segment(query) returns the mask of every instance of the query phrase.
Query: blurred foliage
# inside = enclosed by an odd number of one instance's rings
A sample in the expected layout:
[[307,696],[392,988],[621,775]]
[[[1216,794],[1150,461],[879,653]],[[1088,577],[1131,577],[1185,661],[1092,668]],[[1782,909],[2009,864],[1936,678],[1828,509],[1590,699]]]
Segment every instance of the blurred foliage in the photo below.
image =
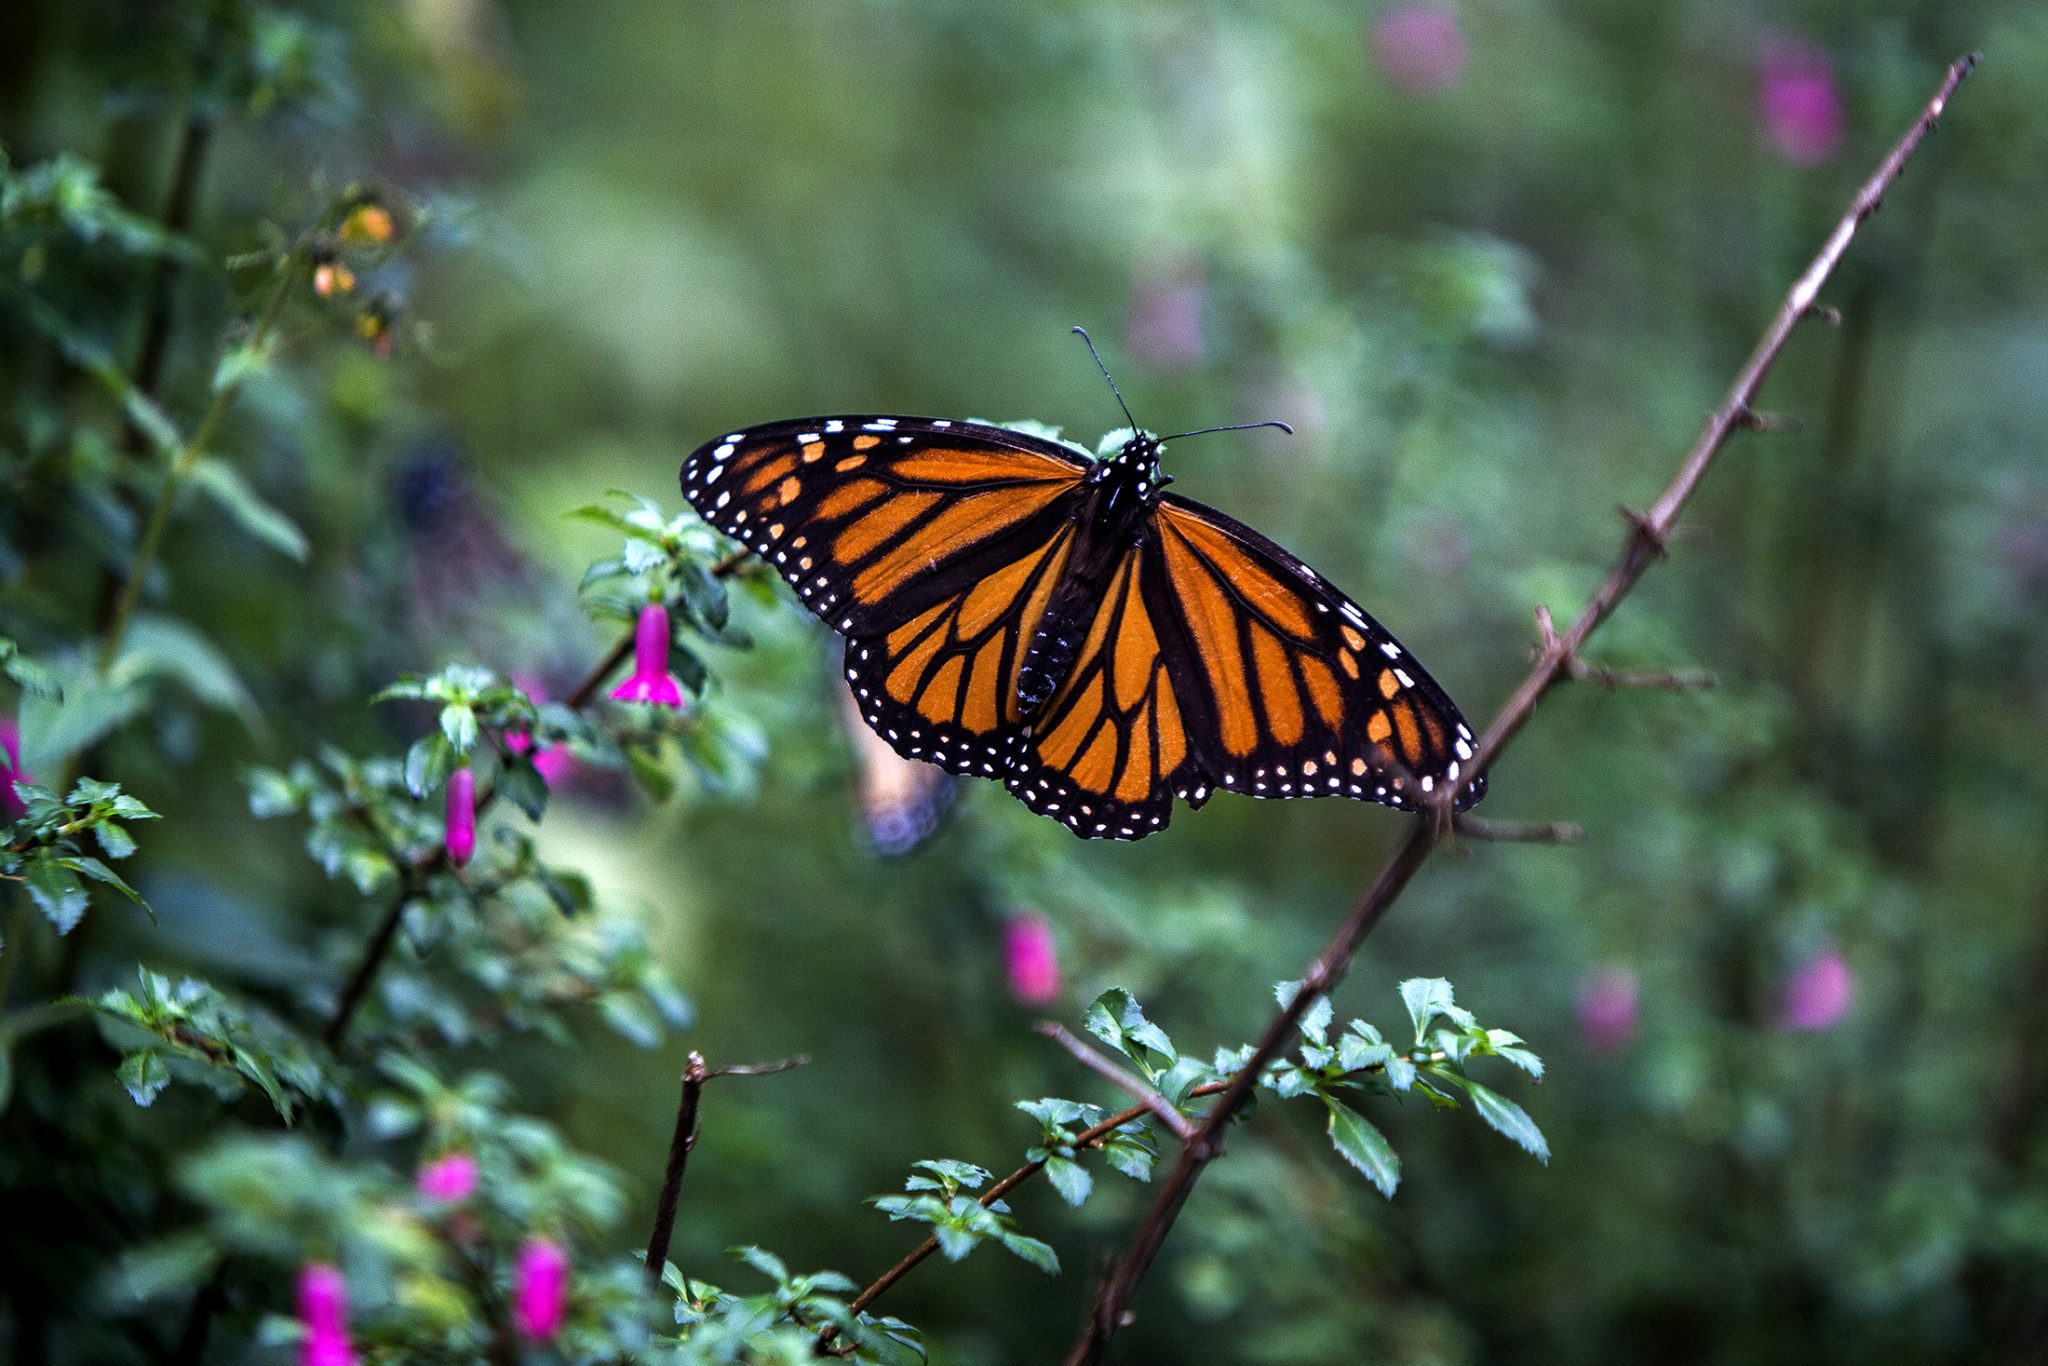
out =
[[[1404,827],[1377,807],[1221,800],[1139,845],[1083,844],[978,782],[914,854],[878,860],[861,831],[829,637],[675,504],[675,466],[706,434],[802,412],[895,411],[1045,421],[1085,439],[1120,420],[1068,326],[1093,327],[1140,419],[1172,430],[1269,417],[1298,428],[1190,441],[1169,454],[1183,489],[1259,526],[1355,592],[1480,720],[1521,674],[1535,603],[1570,611],[1620,540],[1607,508],[1652,497],[1784,287],[1953,55],[1988,57],[1826,293],[1844,321],[1798,334],[1766,397],[1798,430],[1741,438],[1710,476],[1681,540],[1598,641],[1600,663],[1712,670],[1709,693],[1560,692],[1495,772],[1485,814],[1582,823],[1581,846],[1462,845],[1430,866],[1209,1169],[1116,1351],[1132,1361],[2030,1361],[2048,1347],[2048,643],[2047,12],[1994,0],[1349,3],[627,3],[114,1],[0,6],[0,740],[0,1048],[0,1355],[11,1361],[285,1360],[305,1344],[291,1286],[308,1263],[340,1266],[363,1359],[805,1361],[827,1329],[866,1360],[1041,1361],[1072,1337],[1093,1268],[1143,1211],[1168,1134],[1117,1093],[1035,1035],[1005,979],[1005,926],[1024,913],[1052,923],[1066,1017],[1174,1102],[1197,1108]],[[709,1090],[663,1291],[651,1296],[631,1255],[652,1218],[686,1048],[721,1063],[807,1052],[807,1069]],[[593,676],[649,604],[665,607],[683,708],[610,700]],[[519,1338],[522,1250],[538,1238],[570,1252],[568,1317],[543,1344]],[[992,1238],[1017,1255],[934,1260],[860,1316],[853,1299],[930,1228],[950,1258]],[[449,857],[450,776],[476,782],[476,854]],[[452,1153],[475,1159],[472,1193],[430,1195],[419,1169]],[[1008,1158],[1046,1175],[982,1205]],[[1400,994],[1413,1032],[1365,1024]]]

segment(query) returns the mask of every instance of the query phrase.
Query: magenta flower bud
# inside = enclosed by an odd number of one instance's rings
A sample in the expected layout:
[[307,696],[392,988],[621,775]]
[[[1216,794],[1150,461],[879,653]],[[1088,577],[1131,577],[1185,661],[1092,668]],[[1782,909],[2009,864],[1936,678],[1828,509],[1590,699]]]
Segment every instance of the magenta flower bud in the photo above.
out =
[[575,766],[575,757],[565,745],[554,745],[543,749],[534,755],[532,762],[543,780],[550,788],[556,787],[569,776]]
[[300,1366],[354,1366],[356,1359],[347,1333],[347,1288],[342,1272],[331,1264],[315,1262],[302,1267],[297,1287],[300,1316],[305,1332],[300,1351]]
[[537,1342],[550,1340],[559,1332],[566,1318],[569,1277],[569,1259],[563,1248],[551,1239],[535,1237],[528,1239],[520,1250],[515,1273],[514,1303],[515,1325],[522,1336]]
[[636,625],[635,642],[635,667],[633,673],[609,694],[616,700],[651,703],[679,708],[685,705],[680,685],[668,668],[671,639],[669,613],[660,603],[651,603],[642,609]]
[[1004,927],[1005,970],[1010,992],[1016,1000],[1027,1006],[1042,1007],[1056,1001],[1061,989],[1061,974],[1050,923],[1035,912],[1013,916]]
[[1577,1013],[1582,1035],[1588,1046],[1597,1052],[1612,1052],[1624,1046],[1632,1039],[1638,1016],[1638,983],[1635,973],[1626,967],[1612,965],[1593,970],[1582,979],[1577,998]]
[[466,866],[474,854],[476,839],[475,775],[472,769],[463,766],[451,773],[446,784],[445,801],[445,846],[449,861],[458,868]]
[[1405,94],[1420,96],[1439,94],[1456,82],[1466,63],[1466,44],[1455,17],[1445,9],[1426,3],[1401,6],[1388,13],[1374,25],[1373,41],[1378,64],[1391,83]]
[[14,782],[31,782],[30,776],[22,770],[20,765],[19,728],[17,721],[11,717],[0,718],[0,820],[11,821],[19,818],[25,813],[26,807],[14,790]]
[[422,1164],[416,1175],[417,1190],[431,1201],[452,1204],[467,1200],[477,1187],[478,1165],[472,1154],[457,1150]]
[[1808,960],[1793,972],[1786,985],[1782,1018],[1783,1028],[1799,1031],[1820,1031],[1830,1029],[1845,1017],[1853,1001],[1855,986],[1852,973],[1840,950],[1831,946],[1824,952]]
[[1801,39],[1783,38],[1767,43],[1760,60],[1758,100],[1759,116],[1777,151],[1796,166],[1813,166],[1829,158],[1838,150],[1844,133],[1844,111],[1827,52]]

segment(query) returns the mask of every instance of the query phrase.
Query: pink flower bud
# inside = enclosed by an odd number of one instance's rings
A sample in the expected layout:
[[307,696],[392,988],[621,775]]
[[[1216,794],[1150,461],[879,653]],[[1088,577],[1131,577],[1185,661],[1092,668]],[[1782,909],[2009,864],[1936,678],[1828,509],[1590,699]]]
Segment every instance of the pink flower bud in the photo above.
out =
[[14,790],[14,782],[31,782],[30,776],[20,768],[19,727],[14,717],[0,718],[0,820],[11,821],[17,819],[25,813],[26,807]]
[[1056,1001],[1061,989],[1061,976],[1056,947],[1049,922],[1035,912],[1013,916],[1004,927],[1005,966],[1009,990],[1016,1000],[1027,1006],[1040,1007]]
[[335,1266],[325,1263],[311,1263],[302,1268],[297,1287],[300,1315],[305,1332],[300,1351],[301,1366],[354,1366],[356,1359],[347,1334],[347,1289],[342,1272]]
[[449,775],[445,793],[445,846],[449,861],[458,868],[466,866],[474,854],[476,839],[475,775],[472,769],[462,766]]
[[[535,742],[533,735],[522,726],[505,730],[503,740],[506,750],[517,757],[532,754],[531,762],[545,784],[552,788],[557,787],[573,770],[575,759],[566,746],[559,745],[549,746],[534,752]],[[538,679],[529,674],[515,674],[512,679],[536,705],[547,700],[545,689]]]
[[1798,967],[1787,981],[1781,1023],[1786,1030],[1819,1031],[1830,1029],[1845,1017],[1853,1001],[1855,986],[1851,971],[1839,949],[1831,947]]
[[1373,43],[1380,68],[1395,87],[1408,95],[1423,96],[1438,94],[1456,82],[1467,60],[1466,44],[1456,18],[1445,9],[1427,3],[1402,6],[1390,11],[1374,26]]
[[467,1200],[477,1186],[478,1164],[470,1153],[457,1150],[426,1162],[418,1170],[416,1179],[418,1192],[433,1201],[452,1204]]
[[1787,160],[1798,166],[1811,166],[1826,160],[1839,149],[1844,129],[1844,113],[1831,62],[1825,50],[1801,39],[1781,37],[1766,44],[1760,60],[1758,102],[1759,116],[1774,145]]
[[669,671],[668,664],[671,642],[670,616],[662,604],[651,603],[642,609],[636,625],[635,642],[635,667],[633,673],[609,694],[616,700],[651,703],[679,708],[685,705],[679,682]]
[[532,1237],[521,1248],[515,1272],[514,1309],[516,1326],[521,1335],[533,1341],[548,1341],[559,1332],[566,1318],[569,1277],[569,1257],[560,1245],[545,1237]]
[[1636,1027],[1638,1012],[1638,982],[1633,970],[1617,965],[1594,969],[1582,979],[1577,1000],[1577,1014],[1583,1038],[1593,1051],[1608,1052],[1619,1049],[1629,1042]]

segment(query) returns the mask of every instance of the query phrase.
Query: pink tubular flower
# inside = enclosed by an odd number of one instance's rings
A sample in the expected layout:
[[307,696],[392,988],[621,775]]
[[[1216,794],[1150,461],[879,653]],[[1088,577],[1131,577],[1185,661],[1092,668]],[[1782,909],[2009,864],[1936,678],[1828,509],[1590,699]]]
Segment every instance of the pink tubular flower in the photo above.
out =
[[671,639],[669,613],[660,603],[651,603],[642,609],[636,625],[635,642],[635,667],[633,673],[609,694],[616,700],[651,703],[676,707],[684,706],[680,685],[668,668]]
[[1844,113],[1831,62],[1825,50],[1801,39],[1781,38],[1767,43],[1760,58],[1758,101],[1759,116],[1777,151],[1796,166],[1812,166],[1826,160],[1839,148],[1844,133]]
[[417,1188],[422,1195],[436,1202],[452,1204],[467,1200],[474,1191],[478,1181],[478,1165],[473,1155],[459,1150],[450,1152],[422,1164],[416,1175]]
[[1839,948],[1832,947],[1809,959],[1794,971],[1786,985],[1781,1023],[1785,1029],[1800,1031],[1821,1031],[1830,1029],[1845,1017],[1853,1001],[1855,986],[1851,971]]
[[445,847],[450,863],[459,868],[467,865],[474,853],[476,841],[475,777],[473,770],[465,766],[451,773],[446,784],[445,804]]
[[568,1255],[559,1244],[545,1237],[528,1238],[520,1251],[515,1272],[515,1323],[521,1335],[532,1341],[548,1341],[558,1333],[566,1318],[569,1277]]
[[25,813],[26,807],[14,790],[14,782],[30,782],[30,777],[20,768],[19,725],[13,717],[0,718],[0,820],[13,821]]
[[1426,96],[1441,93],[1457,81],[1467,59],[1466,43],[1454,15],[1432,3],[1403,5],[1390,11],[1374,25],[1373,44],[1380,68],[1396,88],[1409,95]]
[[1592,970],[1582,979],[1577,998],[1577,1013],[1582,1035],[1589,1047],[1597,1052],[1611,1052],[1625,1046],[1632,1037],[1638,1017],[1638,982],[1634,972],[1623,966],[1612,965]]
[[1004,948],[1006,976],[1011,995],[1020,1003],[1034,1007],[1046,1006],[1058,998],[1061,988],[1061,974],[1050,923],[1042,916],[1032,912],[1013,916],[1004,927]]
[[[551,745],[533,753],[531,761],[545,784],[554,789],[574,768],[574,757],[565,745]],[[534,750],[534,737],[525,728],[511,728],[505,732],[503,738],[506,749],[516,756],[523,756]],[[547,700],[546,693],[539,681],[529,675],[514,675],[514,681],[536,705]]]
[[300,1366],[354,1366],[356,1359],[347,1333],[347,1288],[342,1272],[332,1264],[315,1262],[302,1267],[297,1286],[300,1316],[305,1332],[300,1351]]

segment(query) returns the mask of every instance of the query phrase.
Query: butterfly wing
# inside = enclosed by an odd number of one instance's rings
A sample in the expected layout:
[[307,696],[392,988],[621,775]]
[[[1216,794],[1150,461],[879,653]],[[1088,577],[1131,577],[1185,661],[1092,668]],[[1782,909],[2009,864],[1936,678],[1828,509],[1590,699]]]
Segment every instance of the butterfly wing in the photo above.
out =
[[[1147,552],[1154,559],[1145,584],[1170,676],[1181,681],[1190,748],[1209,784],[1258,797],[1345,795],[1412,810],[1441,786],[1458,782],[1475,749],[1473,733],[1446,694],[1386,629],[1297,558],[1247,526],[1192,500],[1165,494],[1157,506]],[[1458,808],[1470,807],[1486,790],[1483,774],[1460,795]],[[1197,782],[1192,802],[1207,796]]]
[[1016,671],[1076,542],[1075,500],[1088,466],[1055,443],[979,424],[915,418],[840,417],[807,419],[748,429],[702,447],[682,467],[683,492],[708,520],[773,563],[812,609],[847,637],[845,673],[864,720],[904,758],[928,760],[952,772],[999,778],[1021,751],[1025,735],[1016,697]]
[[798,419],[745,429],[699,447],[681,467],[682,492],[707,522],[746,545],[778,570],[812,611],[849,637],[888,631],[1004,560],[1012,545],[1042,543],[1038,528],[1067,519],[1087,466],[1059,445],[1000,428],[936,419],[869,415]]

